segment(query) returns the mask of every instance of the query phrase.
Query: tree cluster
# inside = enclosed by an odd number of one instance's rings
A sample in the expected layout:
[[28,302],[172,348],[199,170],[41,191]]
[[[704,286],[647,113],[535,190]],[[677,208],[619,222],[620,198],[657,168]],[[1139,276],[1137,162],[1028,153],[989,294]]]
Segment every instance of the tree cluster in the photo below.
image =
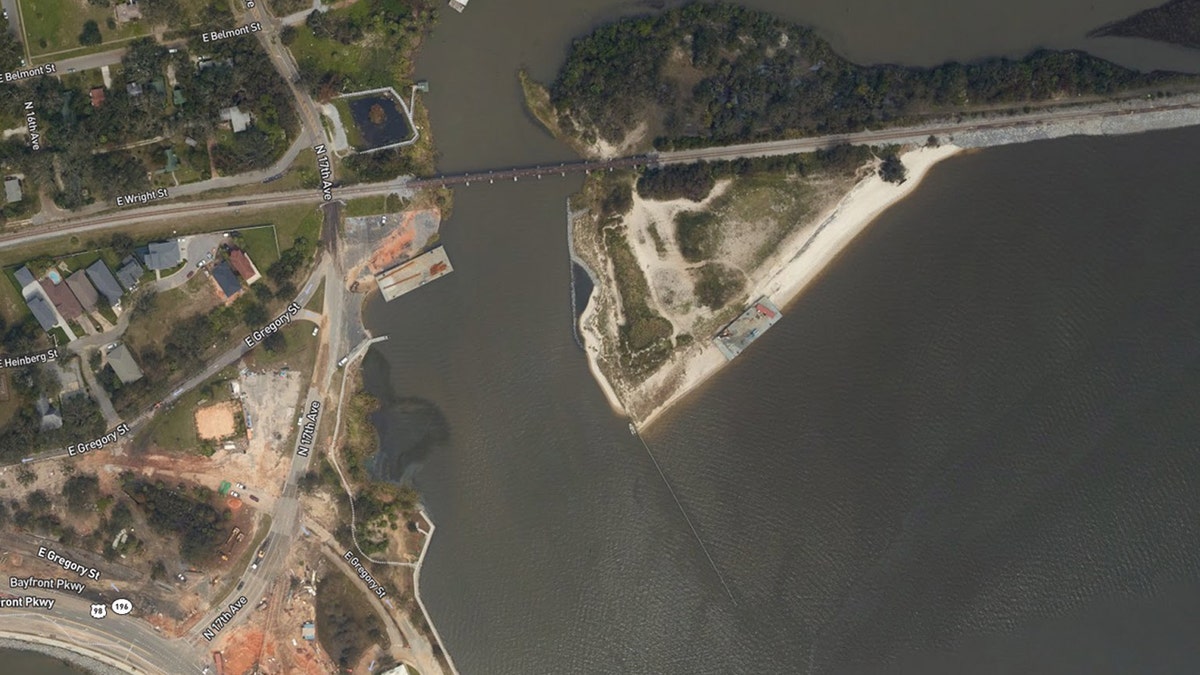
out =
[[179,539],[181,557],[192,562],[201,562],[208,558],[222,542],[227,534],[225,526],[229,511],[220,512],[211,504],[212,492],[198,485],[188,492],[182,485],[171,488],[161,481],[151,482],[130,472],[121,475],[122,486],[125,492],[142,510],[150,526],[159,533],[174,535]]
[[[739,142],[794,136],[851,132],[975,105],[1017,104],[1086,95],[1107,96],[1124,90],[1156,87],[1182,81],[1186,76],[1164,73],[1139,73],[1078,51],[1039,50],[1019,60],[997,58],[925,68],[890,65],[861,66],[845,60],[809,28],[788,23],[764,13],[727,4],[694,3],[649,17],[626,18],[600,28],[573,43],[566,61],[549,91],[563,127],[587,139],[592,135],[617,142],[643,121],[658,122],[666,132],[659,147]],[[696,69],[703,75],[694,86],[685,86],[674,72]]]

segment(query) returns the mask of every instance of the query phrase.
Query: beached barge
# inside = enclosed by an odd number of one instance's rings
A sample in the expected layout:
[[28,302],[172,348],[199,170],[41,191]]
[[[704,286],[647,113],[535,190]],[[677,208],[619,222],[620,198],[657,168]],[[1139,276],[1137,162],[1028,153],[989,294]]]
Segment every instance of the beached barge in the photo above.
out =
[[778,307],[764,296],[718,333],[712,340],[727,359],[731,360],[744,351],[747,347],[780,319],[782,315]]
[[377,274],[376,281],[385,300],[390,301],[422,286],[453,271],[447,255],[443,247],[439,246],[398,266]]

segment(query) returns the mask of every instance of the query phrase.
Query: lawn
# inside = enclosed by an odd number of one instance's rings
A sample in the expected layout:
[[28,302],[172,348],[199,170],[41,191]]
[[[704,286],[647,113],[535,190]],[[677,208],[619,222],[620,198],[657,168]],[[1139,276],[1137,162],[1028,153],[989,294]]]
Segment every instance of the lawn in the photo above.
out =
[[265,272],[267,268],[279,258],[279,247],[276,240],[275,228],[272,224],[238,230],[240,237],[238,245],[243,248],[261,272]]
[[[114,9],[76,0],[19,0],[28,49],[33,56],[48,55],[66,51],[105,51],[115,46],[109,43],[148,34],[148,27],[144,22],[138,21],[110,28],[108,22],[114,15]],[[79,39],[84,25],[89,19],[97,22],[103,42],[96,45],[81,45]]]
[[201,442],[197,434],[194,419],[195,411],[202,401],[208,403],[229,400],[230,394],[225,382],[236,376],[236,369],[228,368],[189,392],[180,397],[169,409],[159,412],[148,427],[146,432],[150,441],[160,448],[170,451],[190,451],[199,448]]
[[319,313],[323,312],[323,306],[325,291],[325,285],[326,281],[323,277],[315,292],[306,305],[305,309]]
[[162,339],[166,337],[168,327],[175,325],[178,321],[195,313],[206,313],[213,310],[219,304],[209,278],[199,273],[182,286],[159,294],[152,312],[133,316],[123,339],[136,352],[148,344],[158,345]]
[[4,269],[4,278],[0,283],[0,313],[9,325],[17,323],[30,313],[29,309],[22,296],[14,275],[16,267]]
[[311,371],[320,337],[312,335],[313,324],[305,321],[289,324],[280,330],[286,341],[285,348],[272,354],[260,345],[246,355],[245,360],[249,368],[259,370],[278,369],[285,366],[291,369],[299,370],[306,375]]
[[388,213],[388,201],[386,196],[372,196],[352,199],[347,202],[343,210],[343,214],[347,217],[357,217]]
[[304,210],[275,219],[279,251],[284,251],[292,247],[298,238],[303,237],[309,242],[314,243],[319,241],[323,219],[323,212],[311,206],[293,208]]

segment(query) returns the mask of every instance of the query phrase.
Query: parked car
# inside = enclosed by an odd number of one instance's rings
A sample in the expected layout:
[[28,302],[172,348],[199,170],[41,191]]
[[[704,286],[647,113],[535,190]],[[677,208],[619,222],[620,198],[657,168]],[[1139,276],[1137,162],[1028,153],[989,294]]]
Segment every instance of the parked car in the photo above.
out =
[[317,335],[319,331],[319,327],[314,327],[313,331],[312,332],[312,336],[316,336]]
[[236,498],[240,497],[240,493],[236,491],[230,491],[229,495],[234,498]]
[[258,497],[254,495],[249,495],[249,497],[252,501],[256,502],[260,501]]
[[247,486],[245,484],[238,482],[240,483],[236,483],[236,487],[239,489],[245,489]]

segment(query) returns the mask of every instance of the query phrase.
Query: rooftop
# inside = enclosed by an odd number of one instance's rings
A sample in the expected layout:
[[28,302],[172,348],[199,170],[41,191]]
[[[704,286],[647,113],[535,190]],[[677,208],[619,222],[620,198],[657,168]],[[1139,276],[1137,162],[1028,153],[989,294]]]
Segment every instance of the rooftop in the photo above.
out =
[[21,200],[23,196],[21,188],[20,181],[17,177],[10,177],[5,179],[4,187],[5,189],[5,198],[7,203],[17,202]]
[[117,376],[123,384],[129,384],[142,378],[142,372],[125,344],[121,344],[108,353],[107,359],[109,364]]
[[88,279],[84,270],[80,269],[73,273],[67,278],[66,283],[69,287],[85,311],[90,311],[96,308],[99,298],[98,292]]
[[79,301],[72,292],[66,283],[55,284],[49,279],[42,279],[40,283],[47,296],[63,319],[70,321],[82,315],[84,310]]
[[223,261],[212,268],[212,276],[227,299],[232,297],[241,290],[241,285],[234,273],[232,268],[227,261]]
[[119,284],[103,260],[98,260],[87,268],[87,275],[97,289],[106,299],[111,306],[116,307],[120,306],[120,299],[124,292]]
[[161,270],[170,269],[182,263],[182,254],[178,240],[173,239],[162,242],[153,242],[148,245],[148,252],[145,257],[146,268],[153,270]]

